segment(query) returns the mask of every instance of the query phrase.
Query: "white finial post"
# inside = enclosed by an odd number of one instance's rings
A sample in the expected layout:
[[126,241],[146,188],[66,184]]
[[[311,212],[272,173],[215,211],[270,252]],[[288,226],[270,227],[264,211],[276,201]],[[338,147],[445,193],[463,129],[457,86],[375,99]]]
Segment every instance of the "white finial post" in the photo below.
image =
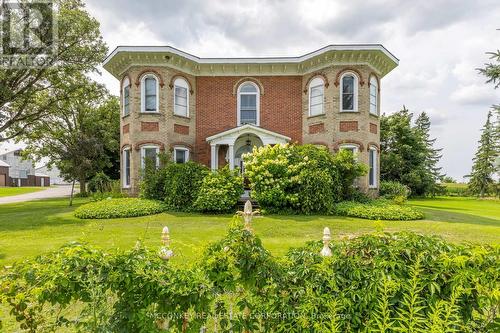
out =
[[247,200],[244,206],[243,216],[244,218],[245,225],[245,229],[251,231],[251,223],[253,216],[253,209],[252,204],[250,200]]
[[162,236],[161,238],[163,245],[160,249],[159,254],[160,258],[164,260],[168,260],[174,255],[173,251],[169,248],[170,242],[169,227],[165,226],[162,231]]
[[329,228],[327,227],[325,227],[323,233],[323,238],[322,238],[324,246],[320,253],[321,255],[325,257],[329,257],[332,256],[332,252],[329,246],[331,239],[331,233]]

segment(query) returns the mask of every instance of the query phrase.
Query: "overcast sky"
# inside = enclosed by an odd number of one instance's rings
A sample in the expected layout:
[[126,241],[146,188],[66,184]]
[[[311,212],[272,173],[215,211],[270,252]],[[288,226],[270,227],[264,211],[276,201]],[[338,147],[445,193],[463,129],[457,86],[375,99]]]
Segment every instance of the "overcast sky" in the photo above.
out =
[[[425,111],[431,115],[433,135],[437,138],[437,146],[444,148],[441,165],[447,174],[459,179],[470,171],[471,162],[487,112],[491,105],[500,102],[500,89],[494,90],[476,70],[489,60],[486,53],[500,47],[500,0],[349,0],[273,0],[269,1],[209,0],[87,0],[88,11],[101,22],[101,30],[111,52],[117,45],[170,45],[201,57],[256,56],[298,56],[329,44],[352,43],[381,43],[400,60],[400,65],[382,80],[382,112],[391,113],[400,109],[403,104],[416,114]],[[106,72],[100,78],[114,94],[119,92],[118,82]]]

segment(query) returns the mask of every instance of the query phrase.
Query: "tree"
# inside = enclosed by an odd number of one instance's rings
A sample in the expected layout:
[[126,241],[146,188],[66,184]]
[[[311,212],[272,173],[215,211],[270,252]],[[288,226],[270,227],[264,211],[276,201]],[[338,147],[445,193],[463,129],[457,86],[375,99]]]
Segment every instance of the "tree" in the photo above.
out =
[[491,63],[485,64],[485,67],[481,69],[478,69],[480,73],[484,75],[488,78],[487,83],[492,83],[496,86],[494,87],[496,88],[500,87],[500,50],[495,51],[497,52],[488,52],[491,56],[490,58],[495,60],[497,64]]
[[81,193],[86,193],[86,182],[98,172],[110,167],[119,154],[119,104],[118,99],[110,94],[103,85],[98,84],[82,75],[78,77],[69,78],[61,89],[72,90],[73,99],[63,100],[55,104],[45,118],[34,123],[30,135],[23,138],[27,146],[25,152],[36,160],[45,157],[49,158],[49,166],[55,164],[67,181],[79,180]]
[[[493,176],[498,170],[496,163],[499,156],[499,151],[500,147],[499,142],[499,129],[498,120],[496,123],[492,120],[493,114],[491,110],[488,113],[487,120],[481,131],[482,131],[478,149],[473,160],[472,172],[466,177],[470,177],[469,185],[468,188],[471,193],[482,197],[489,193],[495,183]],[[496,112],[499,112],[500,108],[496,107]]]
[[[80,0],[54,0],[57,9],[54,13],[58,26],[58,39],[54,54],[46,58],[46,64],[42,67],[0,67],[0,142],[14,138],[30,131],[33,124],[42,119],[61,102],[73,99],[76,91],[64,89],[66,80],[72,77],[77,77],[82,73],[95,72],[107,53],[107,48],[102,39],[99,28],[99,23],[84,10],[84,3]],[[36,47],[28,47],[22,50],[24,54],[37,55]]]
[[425,192],[435,195],[443,191],[443,187],[440,183],[444,176],[441,172],[442,168],[437,166],[442,156],[441,153],[442,149],[436,149],[434,146],[436,139],[430,139],[430,129],[431,123],[430,119],[426,113],[422,112],[418,117],[415,123],[415,128],[425,145],[425,152],[424,150],[425,157],[424,166],[427,173],[427,177],[431,177],[426,182],[426,187]]
[[443,183],[457,183],[457,182],[453,177],[449,176],[444,176],[442,180]]
[[383,115],[381,118],[381,179],[389,181],[397,181],[409,187],[414,195],[426,195],[435,193],[437,186],[437,181],[440,177],[439,173],[440,169],[436,166],[440,157],[439,150],[433,148],[434,140],[429,138],[430,121],[426,115],[420,117],[419,124],[412,126],[413,115],[405,106],[400,112],[387,116]]

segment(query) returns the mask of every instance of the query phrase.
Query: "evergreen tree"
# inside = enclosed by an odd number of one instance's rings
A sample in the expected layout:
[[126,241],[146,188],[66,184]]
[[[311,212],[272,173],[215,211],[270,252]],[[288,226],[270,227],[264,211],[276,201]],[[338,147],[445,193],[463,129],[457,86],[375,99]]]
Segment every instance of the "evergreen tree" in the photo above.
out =
[[414,126],[412,124],[413,114],[404,106],[402,110],[389,116],[382,115],[381,120],[381,180],[388,180],[397,181],[408,186],[414,195],[430,195],[435,194],[438,188],[437,182],[441,177],[440,170],[437,166],[440,156],[440,150],[432,148],[435,140],[430,138],[429,133],[430,125],[430,121],[427,115],[422,116],[418,124]]
[[[473,164],[471,174],[466,177],[470,177],[469,187],[469,191],[474,194],[483,197],[489,193],[495,183],[493,176],[497,170],[497,159],[499,155],[499,134],[498,121],[494,121],[491,109],[488,113],[487,120],[481,131],[482,131],[478,149],[473,160]],[[498,106],[493,109],[498,113]]]
[[441,153],[442,149],[438,149],[434,148],[435,139],[430,139],[430,129],[431,123],[430,119],[426,113],[422,112],[417,119],[415,123],[417,131],[425,145],[425,162],[424,162],[426,173],[426,179],[424,183],[425,187],[425,192],[434,195],[442,193],[444,188],[440,183],[444,176],[441,172],[442,168],[437,166],[442,156]]

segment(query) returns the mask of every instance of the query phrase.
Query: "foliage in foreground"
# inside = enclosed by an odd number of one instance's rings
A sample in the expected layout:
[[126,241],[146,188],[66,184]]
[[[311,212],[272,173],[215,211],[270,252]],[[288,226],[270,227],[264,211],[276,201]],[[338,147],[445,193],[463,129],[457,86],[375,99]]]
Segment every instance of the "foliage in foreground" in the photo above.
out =
[[341,216],[357,217],[360,218],[374,220],[396,220],[403,221],[424,219],[424,215],[423,213],[411,207],[391,203],[385,200],[374,200],[368,203],[360,203],[352,201],[347,201],[336,204],[334,209],[334,213]]
[[197,211],[206,212],[232,212],[244,191],[243,184],[243,179],[238,170],[229,170],[228,166],[213,172],[208,173],[204,178],[193,206]]
[[62,248],[56,252],[19,263],[3,273],[0,279],[3,302],[11,308],[12,314],[26,331],[44,333],[62,325],[84,331],[129,332],[160,332],[159,327],[170,328],[169,332],[198,332],[202,326],[221,332],[306,332],[494,332],[498,331],[500,248],[449,244],[438,238],[406,233],[394,234],[373,234],[331,244],[332,258],[319,256],[322,245],[319,241],[291,251],[283,258],[274,258],[262,245],[260,239],[244,228],[239,221],[235,222],[222,240],[209,246],[201,259],[192,266],[177,266],[159,259],[157,253],[140,246],[128,251],[107,253],[89,246],[74,244]]
[[77,208],[74,213],[77,218],[84,219],[104,219],[115,218],[136,217],[157,214],[165,211],[165,205],[160,202],[152,200],[133,198],[117,198],[115,199],[106,199],[99,201],[88,203]]
[[335,202],[351,199],[355,191],[354,180],[366,172],[365,166],[358,163],[350,152],[343,150],[333,155],[326,149],[310,145],[285,145],[266,146],[255,148],[252,153],[244,156],[245,162],[245,176],[249,179],[252,190],[252,197],[257,200],[260,206],[269,211],[287,211],[305,214],[330,212]]

